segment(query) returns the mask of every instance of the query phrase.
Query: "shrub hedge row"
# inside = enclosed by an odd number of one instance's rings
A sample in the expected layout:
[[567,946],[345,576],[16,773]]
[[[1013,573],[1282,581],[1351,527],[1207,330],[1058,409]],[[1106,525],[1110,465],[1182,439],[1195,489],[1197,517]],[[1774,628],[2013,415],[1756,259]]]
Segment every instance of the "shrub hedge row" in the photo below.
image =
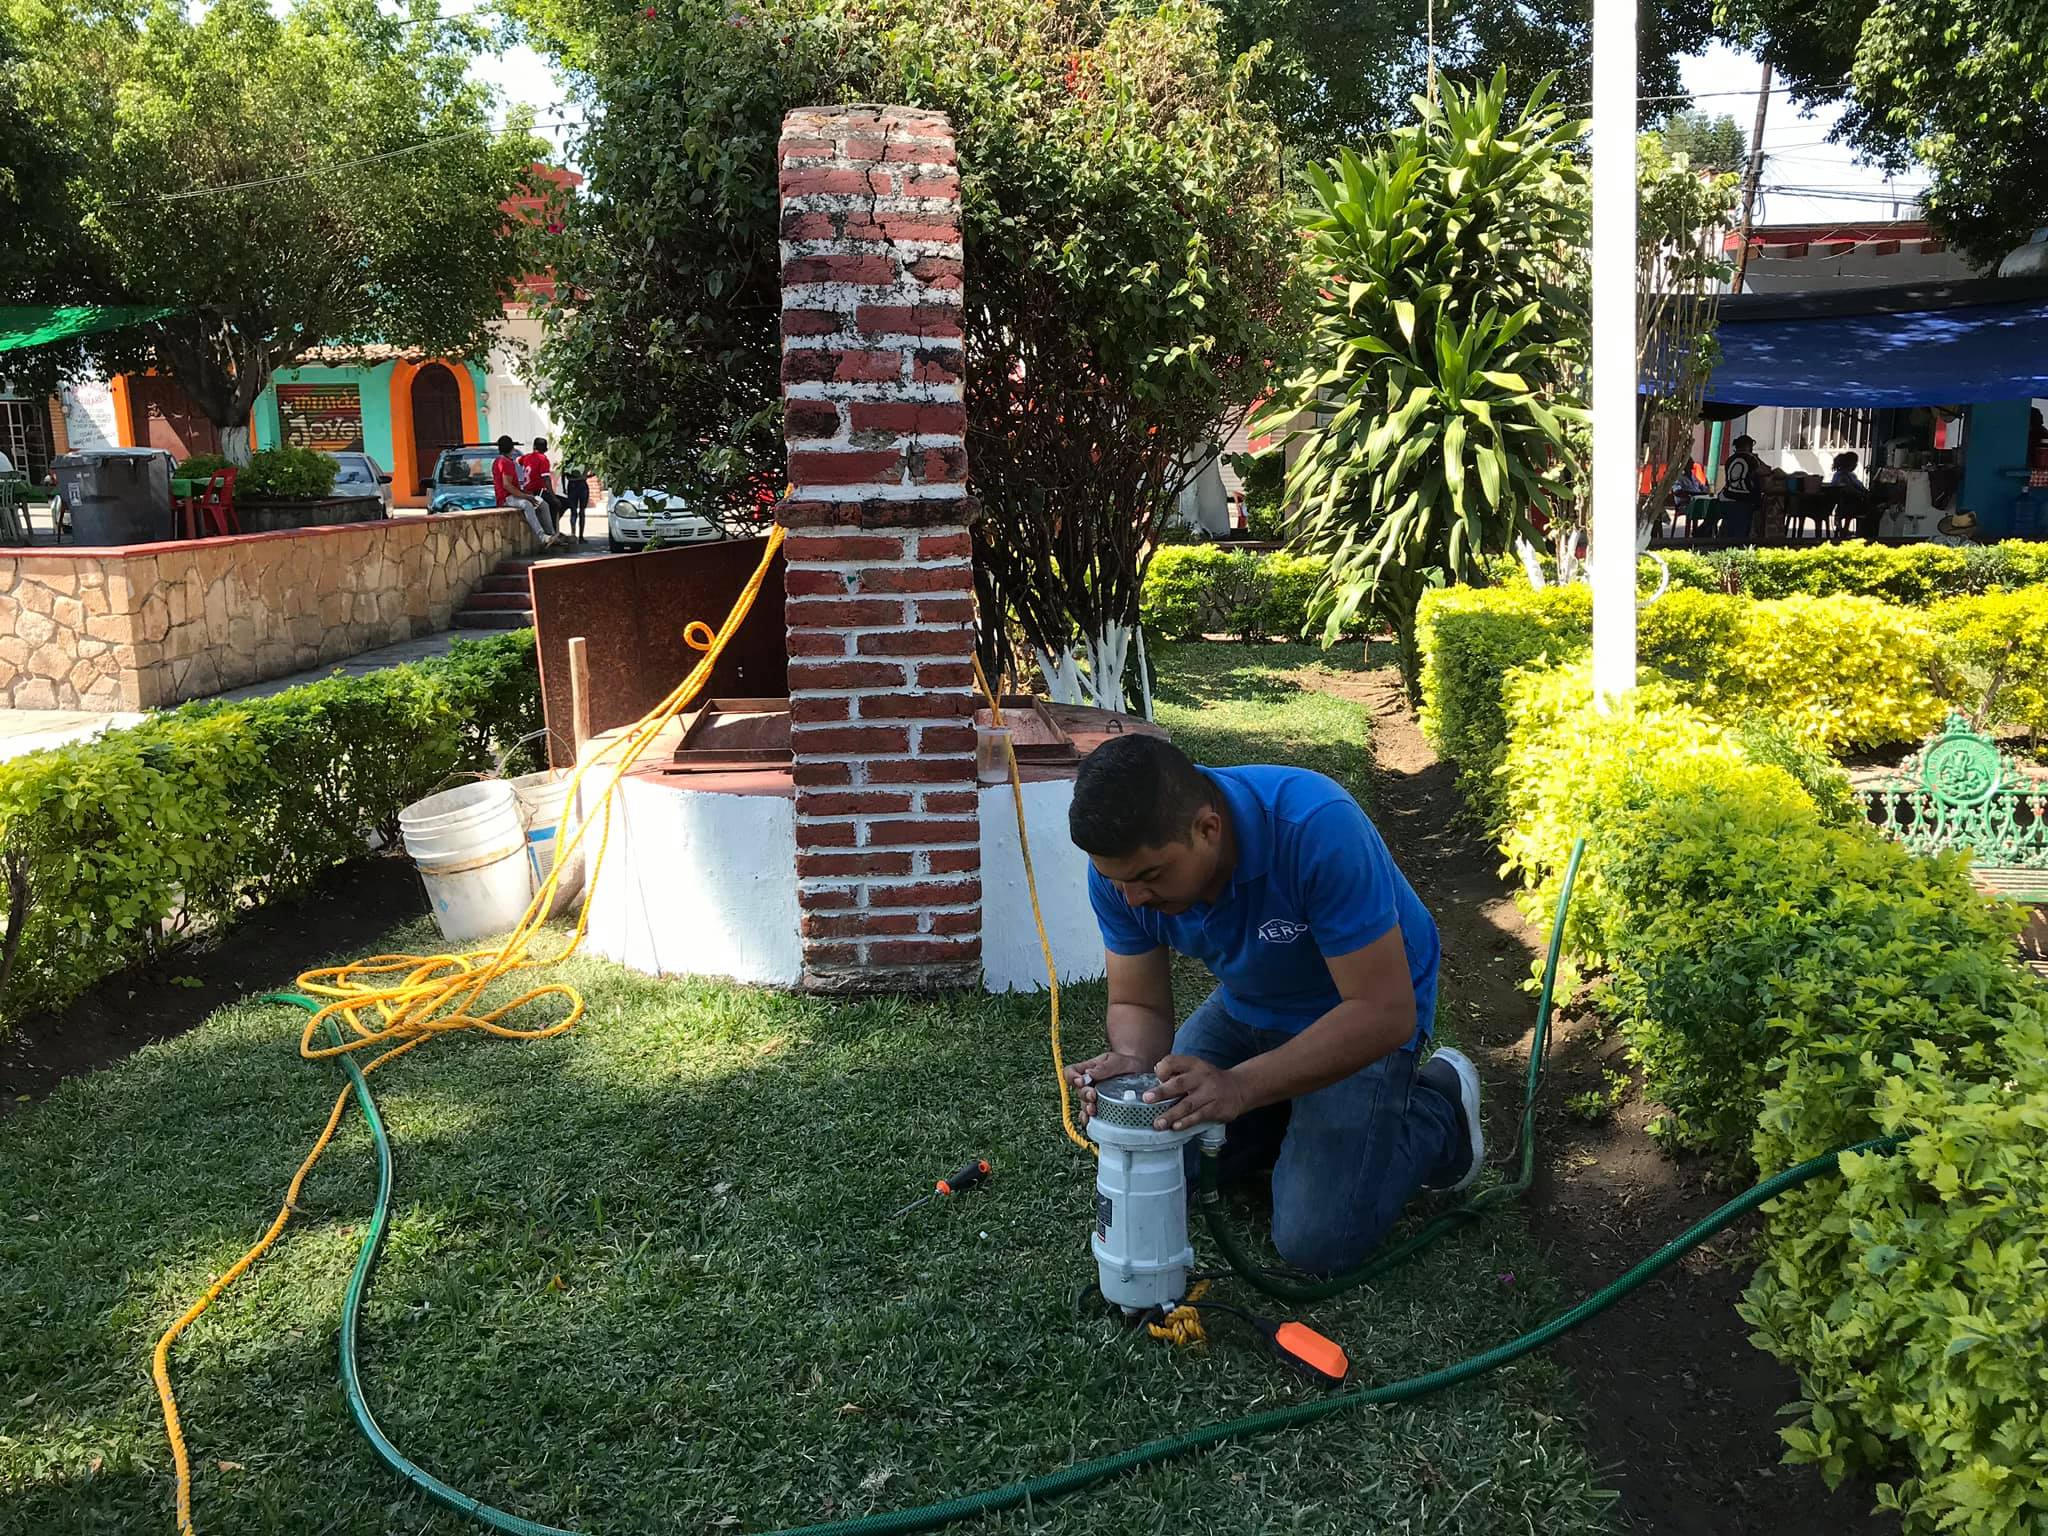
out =
[[[1532,917],[1548,920],[1571,840],[1585,835],[1590,848],[1568,934],[1572,951],[1600,968],[1602,1007],[1622,1028],[1651,1096],[1668,1110],[1659,1131],[1735,1166],[1774,1170],[1881,1133],[1907,1138],[1897,1155],[1864,1155],[1772,1203],[1760,1264],[1741,1306],[1759,1344],[1798,1370],[1804,1395],[1785,1434],[1792,1459],[1816,1463],[1830,1481],[1867,1468],[1909,1532],[2034,1533],[2048,1520],[2048,1030],[2042,988],[2013,962],[2017,909],[1978,894],[1961,858],[1922,859],[1879,837],[1855,814],[1842,777],[1814,746],[1814,717],[1797,701],[1785,722],[1730,714],[1688,679],[1653,678],[1620,706],[1595,710],[1584,666],[1545,661],[1577,597],[1524,593],[1520,600],[1442,598],[1426,635],[1439,741],[1488,765],[1492,816]],[[1493,700],[1482,698],[1487,667],[1520,656],[1492,678]],[[1970,621],[1996,628],[1997,613],[1978,610]]]
[[[1923,606],[1946,598],[2048,583],[2048,544],[2016,541],[1984,546],[1880,545],[1852,541],[1800,547],[1661,551],[1673,587],[1767,598],[1795,596],[1866,596],[1911,606]],[[1518,560],[1504,556],[1488,562],[1493,579],[1505,585],[1527,585],[1526,573]],[[1654,561],[1642,562],[1641,585],[1653,590],[1660,576]],[[1555,577],[1555,561],[1546,554],[1541,561],[1547,576]]]
[[[190,704],[83,743],[0,762],[0,953],[13,955],[0,992],[0,1026],[31,1011],[60,1007],[109,974],[153,959],[188,935],[221,928],[245,908],[306,885],[331,867],[363,855],[372,837],[393,840],[399,810],[463,772],[489,769],[498,754],[541,726],[541,712],[531,630],[457,645],[448,656],[356,677],[338,676],[255,701]],[[17,931],[9,928],[8,881],[25,881],[26,905]]]
[[1141,621],[1154,638],[1165,641],[1198,639],[1207,634],[1224,634],[1235,640],[1300,639],[1308,625],[1312,599],[1327,566],[1321,558],[1278,552],[1240,552],[1214,545],[1174,545],[1158,550],[1148,568],[1141,593]]

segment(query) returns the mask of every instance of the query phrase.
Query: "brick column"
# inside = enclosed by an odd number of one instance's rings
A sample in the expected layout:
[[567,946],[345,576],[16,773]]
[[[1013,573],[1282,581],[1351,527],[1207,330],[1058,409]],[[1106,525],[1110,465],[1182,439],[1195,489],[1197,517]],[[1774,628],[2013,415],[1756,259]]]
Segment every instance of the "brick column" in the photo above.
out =
[[978,984],[980,969],[980,855],[972,729],[974,616],[962,383],[962,249],[954,140],[944,115],[905,108],[859,106],[792,111],[781,136],[783,395],[792,492],[777,514],[788,529],[786,607],[805,985],[830,990],[902,990]]

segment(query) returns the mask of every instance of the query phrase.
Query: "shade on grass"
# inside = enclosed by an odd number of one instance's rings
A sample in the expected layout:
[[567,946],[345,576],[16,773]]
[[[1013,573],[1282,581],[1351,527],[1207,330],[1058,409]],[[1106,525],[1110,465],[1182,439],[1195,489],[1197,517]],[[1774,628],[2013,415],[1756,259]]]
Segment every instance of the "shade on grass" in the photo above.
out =
[[[372,1403],[391,1438],[433,1471],[503,1507],[599,1533],[753,1530],[936,1499],[1315,1392],[1221,1323],[1208,1350],[1176,1352],[1099,1317],[1075,1321],[1069,1297],[1088,1276],[1093,1164],[1061,1140],[1038,999],[829,1002],[702,982],[661,982],[582,958],[566,967],[591,1009],[572,1034],[523,1046],[470,1037],[434,1043],[375,1077],[398,1159],[396,1217],[365,1322]],[[168,1531],[169,1468],[146,1368],[155,1333],[258,1231],[331,1098],[337,1073],[296,1059],[297,1009],[249,1002],[0,1123],[0,1532]],[[1076,1500],[981,1521],[984,1531],[1589,1532],[1605,1528],[1555,1367],[1537,1358],[1424,1404],[1356,1415],[1139,1474]],[[182,1341],[173,1364],[198,1474],[195,1508],[201,1532],[450,1532],[470,1527],[408,1492],[370,1457],[348,1420],[334,1368],[339,1299],[372,1191],[367,1140],[353,1114],[279,1249]],[[1532,1326],[1556,1300],[1534,1247],[1511,1217],[1457,1236],[1384,1287],[1314,1313],[1372,1380],[1437,1366]],[[1286,729],[1349,761],[1365,738],[1356,709],[1319,699],[1277,702]],[[890,1225],[882,1216],[972,1154],[995,1162],[990,1185]],[[1103,995],[1074,990],[1070,1050],[1096,1048]],[[431,945],[417,923],[390,935],[393,949]]]

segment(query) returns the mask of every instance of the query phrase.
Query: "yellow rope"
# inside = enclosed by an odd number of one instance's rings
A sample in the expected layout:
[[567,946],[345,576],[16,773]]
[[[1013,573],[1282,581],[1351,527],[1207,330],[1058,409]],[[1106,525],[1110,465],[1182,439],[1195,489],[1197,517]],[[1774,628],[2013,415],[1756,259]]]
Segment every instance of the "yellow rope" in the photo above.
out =
[[[1006,741],[1007,765],[1028,893],[1048,979],[1051,1052],[1060,1100],[1062,1124],[1067,1138],[1099,1159],[1098,1147],[1078,1130],[1073,1119],[1070,1091],[1065,1076],[1060,1027],[1060,994],[1057,967],[1043,917],[1032,862],[1018,762],[1013,739]],[[973,661],[976,680],[990,709],[994,726],[1002,727],[1002,712],[977,654]]]
[[1186,1346],[1206,1343],[1207,1337],[1196,1303],[1207,1293],[1211,1282],[1204,1280],[1192,1285],[1184,1302],[1158,1323],[1148,1324],[1147,1331],[1153,1338],[1179,1346]]
[[[779,525],[771,530],[761,561],[718,632],[698,620],[685,627],[685,641],[704,654],[683,682],[621,738],[575,766],[557,825],[553,866],[511,936],[496,950],[421,955],[380,955],[356,963],[308,971],[298,978],[298,988],[310,997],[333,999],[309,1018],[300,1039],[300,1054],[311,1061],[369,1049],[380,1051],[362,1070],[366,1074],[439,1035],[472,1028],[507,1039],[534,1040],[559,1034],[576,1025],[586,1005],[574,987],[556,981],[532,988],[493,1008],[478,1009],[485,989],[513,971],[556,965],[577,950],[586,933],[590,901],[608,845],[612,797],[619,783],[667,723],[700,695],[720,657],[751,609],[786,535]],[[190,1462],[168,1369],[169,1352],[181,1334],[273,1246],[290,1218],[305,1180],[331,1142],[352,1090],[344,1086],[312,1148],[299,1167],[268,1230],[158,1339],[151,1366],[176,1470],[176,1523],[180,1536],[193,1536]],[[562,871],[570,866],[594,817],[582,816],[571,830],[585,773],[619,753],[598,807],[599,840],[574,930],[558,954],[536,959],[530,949],[552,905]],[[523,1029],[499,1021],[528,1003],[552,994],[566,999],[567,1014],[551,1025]],[[314,1044],[320,1028],[331,1016],[344,1020],[355,1037],[333,1047]]]

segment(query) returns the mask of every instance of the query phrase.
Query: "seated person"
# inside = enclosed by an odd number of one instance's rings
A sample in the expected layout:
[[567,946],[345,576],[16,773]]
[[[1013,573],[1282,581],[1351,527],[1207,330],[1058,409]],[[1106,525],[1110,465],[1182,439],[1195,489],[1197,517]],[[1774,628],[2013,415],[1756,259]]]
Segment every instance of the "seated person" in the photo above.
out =
[[[1365,813],[1340,785],[1314,772],[1275,765],[1205,770],[1158,736],[1117,736],[1083,760],[1070,809],[1070,837],[1090,857],[1089,893],[1108,952],[1107,1052],[1066,1069],[1091,1113],[1096,1083],[1125,1073],[1157,1071],[1161,1096],[1179,1099],[1156,1122],[1164,1129],[1213,1122],[1228,1126],[1224,1166],[1272,1167],[1273,1242],[1284,1261],[1307,1272],[1333,1273],[1353,1268],[1377,1248],[1417,1189],[1464,1190],[1484,1167],[1476,1069],[1455,1049],[1429,1051],[1439,970],[1438,930]],[[1170,959],[1175,950],[1205,961],[1221,985],[1176,1031]]]

